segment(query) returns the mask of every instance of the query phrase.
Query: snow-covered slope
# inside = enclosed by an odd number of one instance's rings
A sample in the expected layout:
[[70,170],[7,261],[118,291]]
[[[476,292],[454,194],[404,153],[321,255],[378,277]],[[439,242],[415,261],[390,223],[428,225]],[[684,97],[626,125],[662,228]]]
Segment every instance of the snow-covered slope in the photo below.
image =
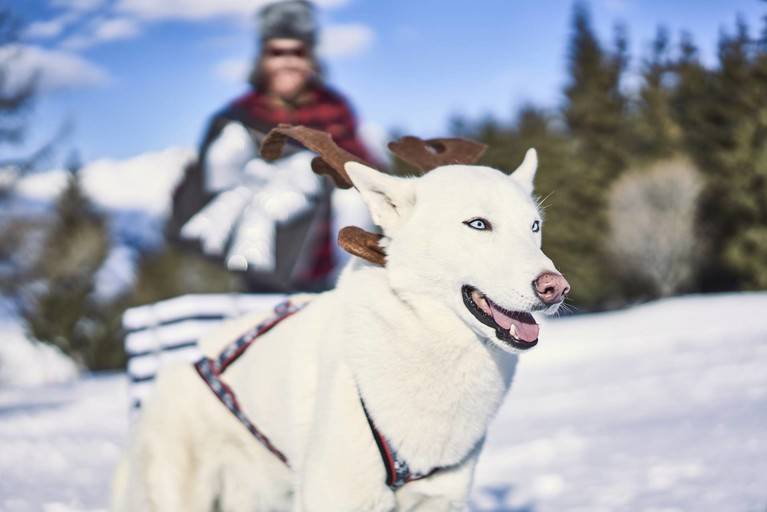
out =
[[[473,507],[477,512],[674,511],[764,511],[767,503],[767,334],[767,292],[671,299],[618,312],[552,320],[543,325],[540,348],[522,357],[512,391],[492,426],[477,472]],[[1,391],[0,405],[0,510],[12,512],[98,510],[106,508],[109,480],[128,431],[126,384],[122,374],[87,378],[72,387],[58,386],[35,391]]]
[[[106,261],[96,276],[96,293],[99,298],[108,299],[126,290],[132,284],[139,249],[159,246],[163,238],[163,223],[170,209],[172,191],[182,174],[185,164],[193,158],[194,151],[183,148],[170,148],[165,150],[147,153],[124,160],[99,160],[85,166],[79,171],[82,187],[88,197],[109,216],[112,248]],[[26,339],[19,320],[0,312],[0,330],[3,334],[0,343],[0,385],[34,385],[62,381],[75,375],[74,364],[52,347]],[[0,206],[0,220],[12,217],[34,217],[45,213],[67,185],[68,173],[62,168],[26,175],[15,185],[13,197],[5,198]]]
[[78,371],[73,361],[53,346],[28,339],[23,330],[19,321],[13,317],[0,314],[0,390],[10,386],[17,387],[24,387],[37,386],[48,384],[58,384],[72,381],[77,377]]
[[[124,160],[100,159],[84,166],[79,172],[83,189],[88,197],[110,217],[110,228],[115,246],[135,248],[154,247],[161,243],[163,235],[163,223],[170,210],[172,193],[182,174],[185,166],[194,156],[193,150],[186,148],[169,148],[164,150],[146,153]],[[68,179],[67,171],[59,168],[47,171],[31,174],[22,178],[15,187],[15,210],[50,205],[65,187]]]
[[[164,216],[169,209],[171,192],[181,176],[185,164],[193,158],[194,154],[192,150],[187,148],[169,148],[161,151],[144,153],[135,157],[123,160],[101,159],[86,165],[79,171],[83,188],[88,196],[98,205],[109,210],[140,210],[159,217]],[[62,169],[31,174],[21,179],[16,188],[16,193],[26,198],[44,201],[51,201],[65,188],[67,180],[67,172]]]
[[687,297],[662,301],[619,312],[555,320],[543,326],[541,349],[522,358],[512,391],[492,428],[477,474],[478,486],[504,490],[510,510],[561,511],[765,511],[767,506],[767,369],[767,293]]

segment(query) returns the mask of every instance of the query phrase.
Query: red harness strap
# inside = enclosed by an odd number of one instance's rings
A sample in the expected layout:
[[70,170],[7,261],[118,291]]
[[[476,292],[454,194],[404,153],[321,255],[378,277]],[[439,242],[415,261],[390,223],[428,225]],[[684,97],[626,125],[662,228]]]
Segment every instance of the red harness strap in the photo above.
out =
[[377,446],[379,450],[387,474],[386,483],[392,490],[396,490],[409,482],[427,477],[439,470],[441,468],[435,468],[428,472],[421,473],[411,471],[408,463],[396,451],[375,426],[370,416],[363,400],[361,398],[361,403]]
[[260,442],[281,461],[290,467],[286,456],[272,444],[268,437],[261,432],[248,418],[241,408],[233,391],[221,378],[221,374],[244,353],[247,348],[255,342],[257,338],[264,334],[285,319],[302,309],[306,304],[296,306],[287,301],[277,305],[274,309],[274,315],[246,332],[222,351],[218,358],[214,359],[203,356],[194,365],[197,372],[217,397],[250,432]]
[[[301,310],[307,303],[296,306],[287,301],[274,307],[274,315],[246,332],[225,348],[218,357],[214,359],[203,356],[194,365],[197,372],[224,405],[250,432],[260,442],[283,463],[290,467],[287,457],[252,423],[241,408],[232,389],[221,378],[221,374],[245,352],[259,337],[290,316]],[[425,473],[411,472],[408,464],[396,451],[375,426],[362,399],[360,399],[365,414],[381,456],[387,474],[386,485],[393,490],[397,490],[408,482],[429,476],[441,468],[437,468]]]

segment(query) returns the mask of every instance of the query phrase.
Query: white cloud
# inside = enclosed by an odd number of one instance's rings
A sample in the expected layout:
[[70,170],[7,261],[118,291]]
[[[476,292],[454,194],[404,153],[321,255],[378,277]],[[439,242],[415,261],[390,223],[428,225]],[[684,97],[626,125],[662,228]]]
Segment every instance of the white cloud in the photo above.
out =
[[94,36],[100,40],[105,40],[124,39],[137,35],[139,30],[139,26],[134,20],[126,18],[115,18],[105,20],[98,25],[94,32]]
[[72,22],[77,18],[77,14],[70,12],[49,20],[31,23],[24,32],[24,37],[35,39],[46,39],[56,37]]
[[347,4],[350,0],[313,0],[313,3],[320,8],[327,9],[331,9],[341,7]]
[[128,18],[100,18],[91,22],[87,28],[85,34],[80,34],[74,35],[63,42],[61,46],[65,48],[80,50],[105,42],[128,39],[135,37],[141,32],[141,27],[135,20]]
[[362,24],[345,24],[341,25],[332,25],[325,28],[321,31],[320,42],[318,52],[323,58],[338,58],[355,56],[363,53],[369,48],[373,41],[374,37],[374,31],[369,27]]
[[107,71],[75,54],[67,51],[47,49],[37,46],[15,44],[0,48],[0,63],[9,69],[8,87],[13,88],[23,84],[36,74],[39,78],[38,86],[42,92],[71,87],[103,85],[111,81]]
[[[129,13],[144,19],[172,19],[203,20],[218,17],[232,17],[237,18],[252,17],[261,6],[271,3],[271,0],[134,0],[118,0],[116,8],[119,12]],[[316,0],[315,4],[321,8],[334,8],[345,4],[349,0]]]
[[231,17],[252,16],[258,8],[268,3],[268,0],[166,0],[162,1],[150,0],[119,0],[116,8],[120,11],[127,12],[146,19],[174,19],[203,20],[216,17]]
[[51,5],[73,11],[81,12],[92,11],[102,6],[105,2],[105,0],[51,0]]
[[215,76],[225,81],[230,82],[242,83],[246,80],[252,64],[249,60],[238,58],[231,58],[220,62],[215,66],[214,71]]

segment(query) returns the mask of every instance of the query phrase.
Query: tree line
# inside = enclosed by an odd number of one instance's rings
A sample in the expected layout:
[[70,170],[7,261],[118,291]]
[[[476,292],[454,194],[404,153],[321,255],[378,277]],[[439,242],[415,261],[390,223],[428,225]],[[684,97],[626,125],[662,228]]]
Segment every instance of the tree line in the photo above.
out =
[[[680,293],[767,289],[767,16],[756,33],[741,19],[720,35],[715,65],[705,65],[691,36],[683,34],[675,40],[666,29],[659,28],[648,53],[639,59],[639,85],[632,88],[625,85],[631,73],[627,31],[619,25],[611,42],[605,43],[596,36],[586,4],[577,4],[573,11],[564,101],[556,109],[525,105],[512,120],[455,118],[449,130],[455,134],[480,140],[490,145],[482,163],[502,169],[514,170],[527,148],[536,147],[542,164],[535,184],[544,216],[544,248],[573,285],[572,305],[580,311],[598,310]],[[57,345],[90,370],[123,366],[120,319],[125,308],[187,293],[238,291],[242,284],[222,267],[171,245],[141,254],[132,288],[106,298],[95,289],[97,274],[109,256],[111,240],[106,215],[93,206],[81,189],[78,159],[74,155],[67,164],[68,184],[51,213],[31,218],[0,217],[0,292],[14,299],[31,337]],[[35,78],[19,90],[6,87],[7,75],[0,70],[0,146],[21,142],[35,95]],[[33,167],[40,150],[28,158],[0,164],[12,177],[0,183],[0,201],[5,201],[15,179]],[[0,12],[0,46],[16,42],[19,27],[6,11]]]
[[631,73],[627,31],[617,25],[612,42],[606,43],[597,38],[586,4],[576,4],[572,16],[572,31],[568,43],[567,79],[563,104],[554,110],[525,105],[513,120],[455,118],[452,132],[486,142],[490,147],[483,163],[504,169],[514,169],[526,147],[537,147],[542,165],[536,181],[545,215],[544,248],[574,286],[573,304],[582,310],[602,309],[677,293],[767,289],[767,16],[762,21],[757,35],[743,18],[719,35],[716,65],[706,66],[692,37],[684,33],[675,41],[664,27],[659,27],[647,54],[639,58],[639,85],[632,88],[625,84]]

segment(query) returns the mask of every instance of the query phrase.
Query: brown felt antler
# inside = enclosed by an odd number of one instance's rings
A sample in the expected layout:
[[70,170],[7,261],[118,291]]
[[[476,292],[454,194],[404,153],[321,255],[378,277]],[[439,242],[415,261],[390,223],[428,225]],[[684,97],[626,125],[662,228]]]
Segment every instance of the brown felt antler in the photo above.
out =
[[467,139],[459,138],[441,138],[424,140],[413,136],[406,136],[388,144],[389,150],[402,160],[423,172],[427,172],[442,165],[459,164],[473,164],[478,161],[487,149],[487,145]]
[[379,245],[382,235],[371,233],[355,226],[347,226],[340,230],[338,236],[338,243],[341,248],[353,255],[380,266],[385,266],[386,253]]
[[344,163],[351,161],[365,164],[363,160],[336,145],[330,134],[303,126],[293,126],[285,124],[281,124],[269,132],[263,140],[261,147],[261,154],[264,159],[269,161],[278,159],[281,155],[285,144],[288,138],[295,140],[310,150],[320,155],[312,160],[312,168],[316,174],[329,176],[339,188],[346,189],[353,187],[353,183],[344,169]]
[[[301,126],[295,126],[280,124],[266,135],[261,144],[261,156],[268,161],[279,159],[288,137],[320,155],[312,160],[312,168],[315,173],[329,176],[339,188],[347,189],[354,186],[344,167],[345,162],[353,161],[367,165],[364,161],[336,145],[329,133]],[[482,155],[488,146],[471,140],[456,138],[445,138],[425,140],[411,136],[406,136],[388,145],[391,152],[424,173],[442,165],[455,164],[474,164]],[[382,235],[368,232],[358,227],[350,226],[340,230],[338,237],[339,246],[348,252],[376,265],[385,266],[386,253],[379,245]]]

